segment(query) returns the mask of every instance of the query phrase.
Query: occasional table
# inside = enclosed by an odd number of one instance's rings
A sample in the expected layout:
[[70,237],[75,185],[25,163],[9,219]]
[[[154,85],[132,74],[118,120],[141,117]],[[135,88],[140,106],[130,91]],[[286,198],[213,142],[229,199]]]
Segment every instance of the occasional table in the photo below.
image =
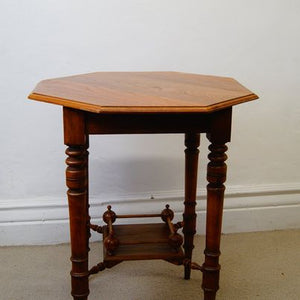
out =
[[[63,106],[64,142],[67,146],[66,152],[67,158],[66,180],[69,209],[72,272],[71,270],[72,295],[75,300],[87,300],[89,293],[89,276],[126,260],[162,259],[171,263],[184,266],[184,278],[189,280],[192,268],[203,272],[202,286],[205,300],[214,300],[219,286],[219,277],[220,267],[219,263],[221,230],[226,173],[226,143],[230,141],[231,131],[232,106],[259,98],[232,78],[172,72],[98,72],[41,81],[29,96],[30,99],[57,104]],[[102,134],[147,134],[168,133],[183,133],[185,137],[185,194],[183,220],[172,224],[174,214],[168,204],[165,208],[158,208],[158,214],[120,215],[109,206],[103,214],[104,226],[92,224],[89,214],[88,175],[88,157],[89,135]],[[207,171],[207,203],[205,261],[200,265],[192,261],[193,239],[196,229],[196,195],[198,160],[200,133],[205,133],[210,142]],[[89,269],[88,260],[90,229],[103,234],[104,256],[102,262]],[[138,218],[157,217],[162,219],[162,223],[116,225],[118,218]],[[182,228],[183,238],[177,231]]]

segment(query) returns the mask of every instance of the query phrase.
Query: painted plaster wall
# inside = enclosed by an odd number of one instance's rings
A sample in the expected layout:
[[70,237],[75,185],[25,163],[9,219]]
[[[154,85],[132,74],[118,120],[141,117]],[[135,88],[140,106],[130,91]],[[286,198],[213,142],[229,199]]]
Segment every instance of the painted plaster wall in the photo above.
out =
[[[229,166],[227,183],[229,187],[275,186],[293,186],[294,193],[299,193],[300,103],[300,38],[300,6],[299,1],[244,1],[232,0],[226,1],[122,0],[100,1],[91,0],[39,1],[35,0],[21,1],[0,1],[0,91],[1,95],[0,126],[1,145],[0,150],[0,207],[7,210],[5,225],[22,220],[21,215],[9,214],[9,208],[21,203],[24,207],[56,197],[65,203],[64,164],[64,152],[61,107],[30,101],[25,99],[37,82],[43,79],[97,71],[145,71],[168,70],[233,77],[259,95],[261,100],[234,107],[232,141],[229,147]],[[159,194],[181,191],[183,187],[183,137],[179,135],[139,135],[135,136],[113,136],[91,137],[91,193],[95,199],[100,199],[140,197],[146,200]],[[199,183],[200,189],[206,186],[204,174],[208,144],[203,135],[202,140]],[[30,216],[31,211],[29,207],[26,211]]]

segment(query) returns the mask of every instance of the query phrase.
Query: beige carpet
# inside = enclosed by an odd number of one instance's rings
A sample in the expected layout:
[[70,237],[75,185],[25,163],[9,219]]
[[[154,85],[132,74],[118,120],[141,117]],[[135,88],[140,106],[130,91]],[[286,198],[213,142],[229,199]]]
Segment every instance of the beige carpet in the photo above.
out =
[[[300,230],[223,235],[222,240],[221,272],[220,289],[217,296],[218,300],[250,299],[279,300],[300,300]],[[59,245],[55,246],[9,247],[0,247],[0,300],[40,300],[71,299],[69,292],[70,290],[69,275],[70,264],[68,258],[70,256],[69,245]],[[198,271],[192,271],[192,279],[188,281],[182,279],[183,271],[182,267],[175,266],[163,261],[144,261],[142,262],[125,262],[110,269],[93,276],[90,281],[90,300],[162,300],[203,299],[201,284],[202,274]],[[197,235],[195,243],[194,261],[202,263],[203,257],[202,253],[204,241],[203,237]],[[91,248],[91,259],[93,263],[101,260],[101,243],[92,243]]]

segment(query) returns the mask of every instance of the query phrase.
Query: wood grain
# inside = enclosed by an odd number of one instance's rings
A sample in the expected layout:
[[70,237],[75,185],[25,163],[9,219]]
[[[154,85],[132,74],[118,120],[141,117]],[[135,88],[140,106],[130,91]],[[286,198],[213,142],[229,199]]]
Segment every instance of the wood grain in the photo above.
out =
[[[87,300],[89,292],[89,276],[126,260],[161,259],[185,267],[185,280],[190,278],[191,268],[203,271],[202,286],[205,300],[214,300],[219,286],[219,262],[222,216],[226,174],[226,143],[230,141],[231,132],[232,106],[244,102],[257,99],[256,95],[231,78],[171,72],[100,72],[41,81],[30,95],[30,99],[62,105],[64,122],[64,141],[67,146],[67,158],[66,181],[68,188],[68,193],[72,263],[72,294],[74,300]],[[89,134],[131,134],[134,133],[185,133],[185,196],[183,222],[171,224],[173,213],[168,212],[168,205],[163,213],[164,224],[112,225],[117,216],[109,209],[104,214],[104,220],[108,225],[102,227],[97,225],[90,224],[88,190],[88,156]],[[195,233],[196,217],[195,209],[197,180],[199,135],[205,132],[211,144],[207,172],[208,185],[207,190],[207,205],[205,261],[202,266],[192,262],[193,238]],[[88,258],[90,229],[104,234],[104,261],[88,270]],[[182,238],[176,231],[183,227],[184,239],[184,252],[181,246]]]
[[63,112],[64,118],[64,137],[65,143],[68,147],[66,150],[67,157],[66,162],[67,166],[66,171],[66,184],[68,188],[67,192],[69,208],[70,235],[71,245],[71,256],[72,268],[71,273],[72,295],[74,300],[88,300],[89,288],[88,278],[89,274],[88,267],[88,250],[89,228],[87,225],[89,223],[88,204],[88,162],[87,158],[88,138],[84,130],[84,113],[80,111],[76,111],[65,107]]
[[194,246],[193,242],[194,236],[196,232],[196,217],[197,217],[195,209],[196,205],[197,179],[198,165],[198,160],[199,152],[198,148],[200,144],[200,134],[196,133],[185,133],[185,147],[186,145],[185,154],[185,192],[184,211],[183,216],[184,228],[183,226],[184,239],[185,261],[186,261],[184,273],[184,279],[190,279],[191,269],[191,265],[192,253]]
[[216,293],[219,288],[220,265],[219,263],[221,235],[223,208],[224,197],[227,166],[225,162],[228,159],[226,154],[227,148],[226,143],[230,141],[231,126],[232,112],[230,108],[216,113],[211,123],[211,128],[207,135],[208,138],[211,143],[209,146],[210,153],[208,155],[209,162],[207,166],[207,179],[208,183],[207,188],[206,237],[204,255],[205,253],[205,261],[202,266],[203,275],[202,288],[204,291],[204,300],[216,300]]
[[[164,224],[144,224],[114,225],[115,234],[120,241],[120,245],[113,256],[109,255],[104,246],[104,262],[116,261],[133,260],[156,259],[168,259],[180,262],[182,262],[184,255],[181,247],[176,251],[174,251],[173,247],[169,245],[169,238],[170,232],[167,224],[163,223]],[[108,230],[105,226],[103,233],[104,240],[108,234]]]
[[98,113],[161,113],[184,112],[210,112],[218,110],[258,98],[256,95],[232,78],[174,72],[98,72],[41,81],[29,96],[30,99],[56,104],[77,109]]

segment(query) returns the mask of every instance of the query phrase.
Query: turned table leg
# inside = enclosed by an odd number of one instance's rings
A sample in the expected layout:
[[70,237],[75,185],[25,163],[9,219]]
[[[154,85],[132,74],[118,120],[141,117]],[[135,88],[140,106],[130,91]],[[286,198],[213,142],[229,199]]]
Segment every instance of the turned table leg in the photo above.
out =
[[185,133],[185,147],[186,145],[185,154],[185,191],[184,212],[183,216],[184,224],[183,230],[184,236],[184,240],[185,260],[184,265],[185,269],[184,276],[185,279],[190,279],[191,267],[192,251],[194,247],[193,242],[194,235],[196,232],[196,215],[195,211],[196,201],[197,176],[198,164],[198,156],[199,152],[198,148],[200,143],[200,134],[196,133]]
[[227,158],[226,151],[228,147],[224,144],[230,141],[231,119],[231,109],[215,113],[216,117],[212,119],[212,127],[211,132],[207,136],[210,142],[209,148],[210,152],[208,156],[209,160],[207,168],[207,178],[208,182],[207,189],[207,204],[206,227],[206,245],[204,253],[205,255],[205,261],[202,267],[203,277],[202,287],[204,291],[204,300],[216,300],[216,293],[219,288],[219,279],[220,267],[219,263],[220,249],[220,245],[222,222],[223,206],[226,176],[227,167],[225,162]]
[[87,187],[86,200],[87,219],[87,228],[86,226],[87,232],[87,245],[88,251],[90,251],[89,244],[89,240],[91,236],[90,224],[91,218],[89,212],[90,205],[89,202],[89,150],[88,152],[89,144],[89,137],[87,134],[86,138],[85,153],[85,158],[86,174],[86,178],[87,184],[86,189]]
[[216,293],[219,288],[219,275],[220,267],[219,263],[221,230],[222,222],[223,203],[225,187],[223,184],[226,178],[226,165],[224,161],[227,159],[225,152],[228,148],[224,145],[211,144],[209,147],[210,151],[209,157],[210,161],[208,165],[207,174],[207,178],[209,183],[207,186],[207,208],[206,235],[205,262],[203,265],[203,287],[205,295],[205,300],[214,300]]
[[68,189],[67,193],[68,197],[70,227],[71,249],[71,260],[72,264],[71,277],[72,289],[71,294],[75,300],[87,300],[89,292],[88,279],[89,274],[88,269],[88,239],[89,235],[88,224],[89,219],[88,214],[88,181],[87,158],[87,149],[88,145],[87,138],[85,134],[84,114],[76,110],[64,108],[64,127],[65,143],[68,147],[66,153],[68,156],[66,160],[67,167],[66,172],[66,182]]

